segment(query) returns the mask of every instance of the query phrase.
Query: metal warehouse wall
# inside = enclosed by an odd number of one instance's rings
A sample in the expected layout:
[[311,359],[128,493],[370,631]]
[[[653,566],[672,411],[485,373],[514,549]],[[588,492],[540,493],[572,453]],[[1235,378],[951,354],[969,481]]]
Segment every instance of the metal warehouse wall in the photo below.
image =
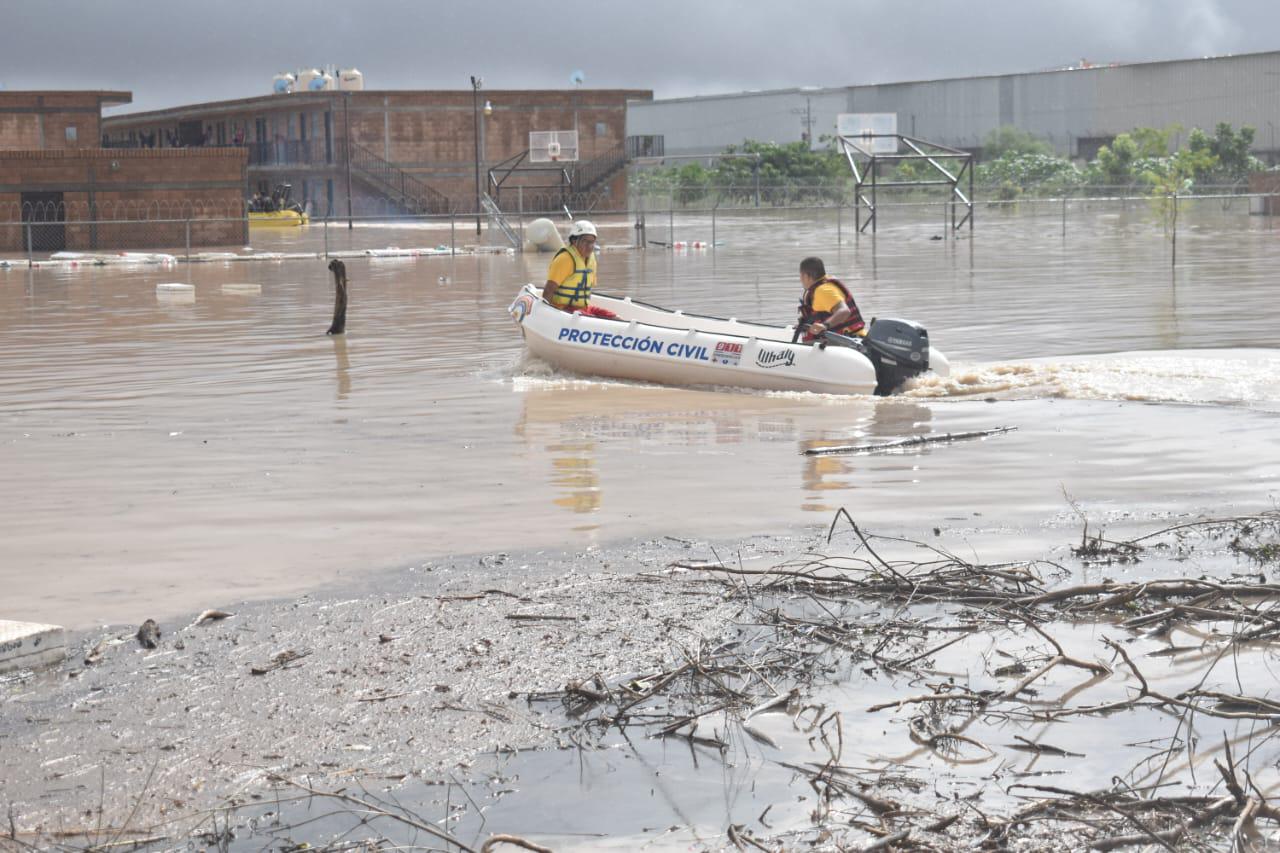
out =
[[1236,56],[1159,62],[997,76],[808,90],[799,89],[629,103],[627,135],[663,135],[667,154],[713,151],[749,139],[790,143],[802,139],[806,99],[814,116],[814,140],[833,132],[837,112],[896,112],[900,132],[959,147],[978,148],[992,129],[1011,124],[1045,138],[1062,154],[1093,154],[1088,141],[1108,138],[1139,126],[1164,127],[1172,124],[1210,129],[1219,121],[1256,127],[1255,152],[1276,152],[1280,119],[1280,51]]

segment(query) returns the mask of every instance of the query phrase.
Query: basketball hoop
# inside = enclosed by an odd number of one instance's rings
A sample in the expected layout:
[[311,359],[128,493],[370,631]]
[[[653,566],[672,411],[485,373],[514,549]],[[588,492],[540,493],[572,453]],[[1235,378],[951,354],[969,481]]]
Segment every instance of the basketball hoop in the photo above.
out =
[[553,163],[578,161],[578,139],[576,131],[529,131],[529,162],[534,163]]

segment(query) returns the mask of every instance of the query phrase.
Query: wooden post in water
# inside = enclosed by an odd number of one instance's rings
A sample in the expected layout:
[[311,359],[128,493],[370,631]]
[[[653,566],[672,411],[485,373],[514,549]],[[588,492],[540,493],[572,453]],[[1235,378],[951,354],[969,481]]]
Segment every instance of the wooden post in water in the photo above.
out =
[[326,331],[326,335],[340,335],[345,333],[346,314],[348,298],[346,269],[344,264],[341,260],[335,259],[329,262],[328,268],[333,272],[335,285],[335,303],[334,312],[330,328]]

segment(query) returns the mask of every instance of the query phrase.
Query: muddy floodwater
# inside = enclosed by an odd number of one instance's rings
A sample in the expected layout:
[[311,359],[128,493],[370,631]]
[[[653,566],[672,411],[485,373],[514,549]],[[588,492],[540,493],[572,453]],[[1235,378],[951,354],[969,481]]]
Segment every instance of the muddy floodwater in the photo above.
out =
[[[798,260],[815,253],[854,290],[865,315],[915,318],[952,361],[950,379],[925,378],[893,399],[664,388],[567,376],[528,358],[506,308],[521,282],[545,278],[546,255],[348,259],[351,298],[346,337],[325,337],[334,294],[324,260],[0,270],[0,458],[6,509],[0,515],[0,616],[83,627],[284,594],[448,556],[553,548],[575,551],[643,537],[729,538],[827,525],[839,506],[875,531],[917,534],[938,527],[959,535],[986,559],[1061,545],[1081,523],[1073,503],[1100,523],[1132,525],[1202,512],[1246,512],[1274,507],[1280,488],[1280,336],[1276,328],[1280,234],[1269,220],[1215,202],[1195,203],[1181,214],[1176,252],[1151,207],[1073,206],[1065,235],[1057,213],[982,210],[971,238],[941,240],[938,222],[886,221],[877,237],[854,238],[847,216],[838,242],[835,215],[777,212],[718,215],[714,251],[633,250],[630,222],[604,227],[599,289],[708,314],[784,322],[794,316]],[[876,456],[810,458],[803,449],[999,427],[1018,430],[982,441]],[[448,245],[449,229],[365,225],[329,235],[334,248]],[[263,237],[254,249],[316,249],[314,229]],[[712,240],[710,218],[677,216],[671,233],[679,240]],[[165,281],[194,285],[193,301],[156,294]]]

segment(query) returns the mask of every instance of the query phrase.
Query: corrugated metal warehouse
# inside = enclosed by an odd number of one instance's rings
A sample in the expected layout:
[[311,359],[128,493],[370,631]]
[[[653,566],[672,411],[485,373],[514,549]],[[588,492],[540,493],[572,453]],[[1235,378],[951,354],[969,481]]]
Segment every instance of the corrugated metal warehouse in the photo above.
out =
[[1277,155],[1277,127],[1280,123],[1280,51],[1173,61],[1083,67],[1018,74],[830,88],[801,88],[637,102],[628,105],[627,131],[633,155],[715,152],[748,139],[786,143],[809,138],[816,147],[824,135],[833,135],[839,113],[896,113],[898,132],[955,147],[978,151],[991,130],[1008,125],[1024,129],[1052,144],[1059,153],[1087,159],[1118,134],[1139,127],[1183,126],[1182,140],[1192,126],[1211,130],[1219,122],[1255,127],[1254,153],[1274,161]]

